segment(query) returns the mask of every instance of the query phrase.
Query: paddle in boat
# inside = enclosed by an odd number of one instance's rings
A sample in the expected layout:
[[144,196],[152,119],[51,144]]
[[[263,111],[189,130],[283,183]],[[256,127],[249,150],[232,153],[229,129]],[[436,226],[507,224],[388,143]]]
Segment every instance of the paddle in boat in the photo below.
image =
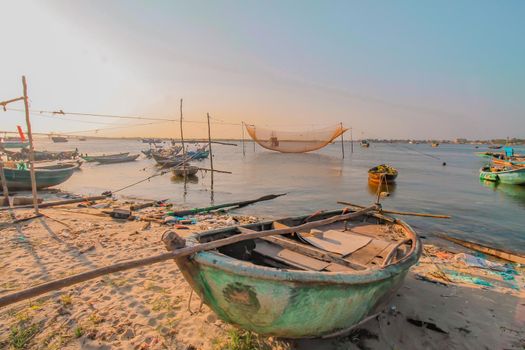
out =
[[[380,207],[372,207],[356,212],[345,209],[242,226],[214,230],[192,235],[185,242],[187,248],[242,234],[256,234],[260,238],[240,241],[213,250],[201,251],[175,260],[185,278],[202,300],[222,319],[227,322],[262,335],[289,338],[327,337],[343,334],[364,320],[372,318],[386,306],[391,298],[401,286],[410,267],[418,262],[422,246],[416,233],[408,224],[375,211]],[[177,248],[176,244],[172,247],[167,243],[168,250]]]
[[376,183],[386,182],[389,183],[394,182],[398,175],[398,170],[386,164],[382,164],[368,170],[368,176],[369,182]]

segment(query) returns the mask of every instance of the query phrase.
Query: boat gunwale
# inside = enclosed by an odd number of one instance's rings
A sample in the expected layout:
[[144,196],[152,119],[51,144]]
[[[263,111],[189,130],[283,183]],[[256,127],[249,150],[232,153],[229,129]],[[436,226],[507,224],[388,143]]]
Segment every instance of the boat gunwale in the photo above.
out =
[[[204,251],[187,258],[201,265],[215,268],[230,273],[259,279],[303,283],[341,284],[346,285],[368,284],[382,281],[393,277],[407,270],[418,261],[422,251],[422,245],[416,232],[406,222],[381,214],[369,213],[362,216],[370,216],[399,225],[405,230],[407,237],[413,239],[414,244],[406,255],[397,261],[386,266],[361,270],[354,270],[346,272],[308,271],[280,269],[258,265],[228,256],[215,251]],[[198,238],[223,232],[227,232],[236,229],[236,227],[213,230],[195,234],[187,238],[188,246],[199,244]],[[283,221],[289,218],[240,226],[246,228],[269,225],[276,221]],[[342,209],[323,213],[325,215],[342,214]],[[299,219],[304,217],[295,217]]]

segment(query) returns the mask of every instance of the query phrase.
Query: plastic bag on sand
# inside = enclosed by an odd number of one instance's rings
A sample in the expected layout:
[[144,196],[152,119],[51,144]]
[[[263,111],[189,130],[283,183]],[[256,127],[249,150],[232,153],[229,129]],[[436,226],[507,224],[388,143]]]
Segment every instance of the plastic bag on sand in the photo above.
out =
[[453,259],[457,262],[463,263],[471,267],[474,267],[499,271],[505,271],[508,269],[503,264],[492,262],[488,260],[481,257],[477,257],[469,254],[464,253],[460,253],[455,255]]

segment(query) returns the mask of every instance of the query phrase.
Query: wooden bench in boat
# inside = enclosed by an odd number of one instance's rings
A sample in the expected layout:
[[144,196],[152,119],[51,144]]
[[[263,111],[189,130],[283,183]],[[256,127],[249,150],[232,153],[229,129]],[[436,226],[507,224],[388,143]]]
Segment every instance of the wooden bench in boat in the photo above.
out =
[[[367,224],[358,224],[345,231],[339,231],[343,226],[337,225],[323,232],[301,233],[297,235],[307,242],[306,244],[280,236],[266,237],[255,241],[256,246],[253,251],[266,263],[274,267],[281,268],[289,267],[302,270],[342,272],[356,270],[362,270],[374,266],[381,266],[387,255],[399,244],[395,242],[377,238],[382,233],[379,225]],[[318,237],[329,232],[326,236],[328,240],[324,242],[328,248],[332,248],[332,252],[323,245],[323,239]],[[288,227],[279,223],[275,222],[273,226],[277,229]],[[252,231],[242,227],[241,231],[246,233]],[[342,246],[336,246],[338,242],[342,242]],[[317,244],[311,245],[312,240]],[[314,241],[312,237],[316,237]]]

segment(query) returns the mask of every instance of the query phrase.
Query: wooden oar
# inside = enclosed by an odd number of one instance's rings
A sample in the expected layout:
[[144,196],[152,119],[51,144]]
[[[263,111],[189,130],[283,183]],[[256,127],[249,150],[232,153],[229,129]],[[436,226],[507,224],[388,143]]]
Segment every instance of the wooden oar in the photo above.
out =
[[176,239],[169,242],[164,242],[167,246],[169,245],[170,252],[146,258],[127,261],[89,271],[49,282],[1,297],[0,298],[0,308],[7,305],[43,294],[112,273],[123,271],[172,259],[176,259],[194,254],[202,251],[214,249],[242,241],[276,235],[287,234],[297,231],[307,230],[340,221],[349,220],[353,218],[359,217],[367,213],[379,209],[374,205],[352,213],[344,214],[317,221],[310,222],[297,226],[286,228],[263,231],[256,231],[249,233],[241,233],[226,238],[200,244],[193,246],[185,247],[185,241],[173,232],[171,234]]
[[478,243],[473,242],[459,239],[441,234],[437,234],[437,236],[448,241],[455,243],[473,250],[497,257],[501,259],[517,263],[525,264],[525,256],[517,253],[501,249],[496,249],[492,247]]
[[[448,219],[452,217],[448,215],[442,215],[423,213],[407,212],[388,210],[380,210],[384,213],[401,215],[410,216],[426,217],[437,218]],[[347,205],[358,208],[364,208],[364,206],[351,203],[344,201],[339,201],[336,203],[340,204]]]

